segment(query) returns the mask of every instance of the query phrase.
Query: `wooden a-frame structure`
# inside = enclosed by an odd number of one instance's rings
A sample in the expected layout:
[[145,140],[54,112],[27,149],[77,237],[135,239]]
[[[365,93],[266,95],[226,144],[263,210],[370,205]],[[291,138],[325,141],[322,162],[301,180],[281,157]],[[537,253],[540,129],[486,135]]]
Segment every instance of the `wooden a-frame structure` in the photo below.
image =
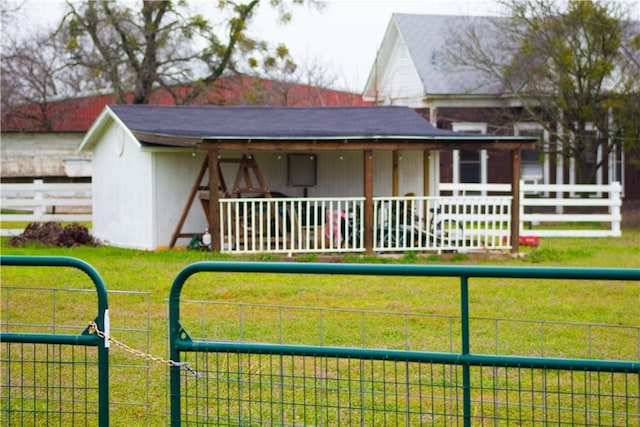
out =
[[[242,194],[254,194],[258,193],[270,198],[271,193],[261,172],[257,162],[253,156],[244,154],[240,158],[230,159],[220,159],[218,163],[238,163],[238,168],[231,192],[229,192],[222,172],[218,167],[218,193],[224,197],[238,197]],[[210,218],[210,208],[209,201],[211,197],[210,187],[202,183],[209,166],[208,154],[204,160],[192,186],[178,223],[171,239],[169,247],[173,249],[179,238],[184,237],[192,237],[196,233],[183,231],[184,224],[189,213],[197,196],[200,199],[206,219]],[[256,188],[253,184],[252,173],[258,185]]]

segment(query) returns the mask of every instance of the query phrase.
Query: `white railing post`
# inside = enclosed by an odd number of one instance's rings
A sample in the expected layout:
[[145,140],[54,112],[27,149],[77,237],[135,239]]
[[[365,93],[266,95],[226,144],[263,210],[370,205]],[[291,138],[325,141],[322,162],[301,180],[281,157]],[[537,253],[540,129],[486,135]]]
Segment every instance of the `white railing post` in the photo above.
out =
[[[526,185],[525,183],[521,178],[519,186],[520,190],[518,195],[514,195],[514,197],[519,197],[519,215],[518,213],[519,223],[518,225],[519,229],[519,234],[522,235],[525,233],[524,226],[526,218],[525,215],[525,203]],[[513,236],[509,236],[509,241],[511,240]],[[508,243],[511,244],[511,242]]]
[[33,199],[39,203],[34,206],[33,214],[37,218],[36,221],[40,221],[46,212],[46,207],[43,202],[44,198],[43,191],[43,179],[38,179],[33,182],[34,186],[33,193]]
[[621,236],[621,194],[622,188],[620,182],[616,181],[610,184],[609,198],[610,200],[610,206],[609,210],[612,217],[611,220],[611,230],[612,236],[619,237]]

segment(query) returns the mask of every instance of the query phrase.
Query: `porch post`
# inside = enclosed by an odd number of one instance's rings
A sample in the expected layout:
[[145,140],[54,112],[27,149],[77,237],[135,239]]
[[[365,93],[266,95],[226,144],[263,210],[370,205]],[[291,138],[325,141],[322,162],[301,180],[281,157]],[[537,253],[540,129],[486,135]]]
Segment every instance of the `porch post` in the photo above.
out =
[[519,253],[519,221],[520,199],[520,185],[521,149],[515,149],[511,151],[512,165],[512,177],[511,181],[512,195],[511,218],[511,242],[512,248],[511,252],[515,254]]
[[363,150],[364,180],[364,195],[365,199],[364,204],[364,243],[366,254],[373,254],[373,170],[372,149]]
[[426,149],[423,153],[423,196],[430,196],[430,172],[431,174],[430,167],[430,152]]
[[218,149],[209,149],[208,157],[209,169],[209,217],[207,219],[212,240],[211,242],[213,251],[221,251],[220,226],[219,193],[220,195],[219,186],[219,168]]
[[399,196],[399,154],[398,150],[393,150],[392,153],[392,196]]

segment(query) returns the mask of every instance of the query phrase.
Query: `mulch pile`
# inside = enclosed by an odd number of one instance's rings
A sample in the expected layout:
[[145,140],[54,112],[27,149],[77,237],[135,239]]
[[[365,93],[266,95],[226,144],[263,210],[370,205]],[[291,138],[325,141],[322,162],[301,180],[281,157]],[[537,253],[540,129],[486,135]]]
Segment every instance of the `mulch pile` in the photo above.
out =
[[27,226],[22,234],[11,238],[6,243],[8,246],[21,247],[28,243],[38,243],[47,246],[69,247],[84,246],[99,246],[98,241],[91,235],[86,227],[77,223],[73,223],[63,227],[60,223],[54,222],[48,222],[44,223],[31,223]]

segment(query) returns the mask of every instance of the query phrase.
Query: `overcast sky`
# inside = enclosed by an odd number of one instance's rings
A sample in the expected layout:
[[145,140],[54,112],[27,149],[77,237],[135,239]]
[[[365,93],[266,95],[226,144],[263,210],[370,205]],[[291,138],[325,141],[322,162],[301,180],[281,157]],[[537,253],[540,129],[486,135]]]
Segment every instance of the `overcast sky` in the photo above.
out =
[[[494,0],[325,0],[326,6],[321,12],[307,7],[298,7],[293,9],[293,21],[285,26],[276,24],[276,14],[265,5],[259,10],[254,22],[250,28],[251,32],[275,45],[282,42],[286,45],[297,62],[321,63],[337,77],[337,86],[358,92],[362,91],[391,16],[395,13],[478,15],[496,15],[499,11]],[[34,22],[59,22],[64,7],[62,0],[26,0],[27,5],[26,10]],[[640,0],[626,0],[636,11],[635,20],[640,16]],[[216,0],[191,0],[213,5]]]

